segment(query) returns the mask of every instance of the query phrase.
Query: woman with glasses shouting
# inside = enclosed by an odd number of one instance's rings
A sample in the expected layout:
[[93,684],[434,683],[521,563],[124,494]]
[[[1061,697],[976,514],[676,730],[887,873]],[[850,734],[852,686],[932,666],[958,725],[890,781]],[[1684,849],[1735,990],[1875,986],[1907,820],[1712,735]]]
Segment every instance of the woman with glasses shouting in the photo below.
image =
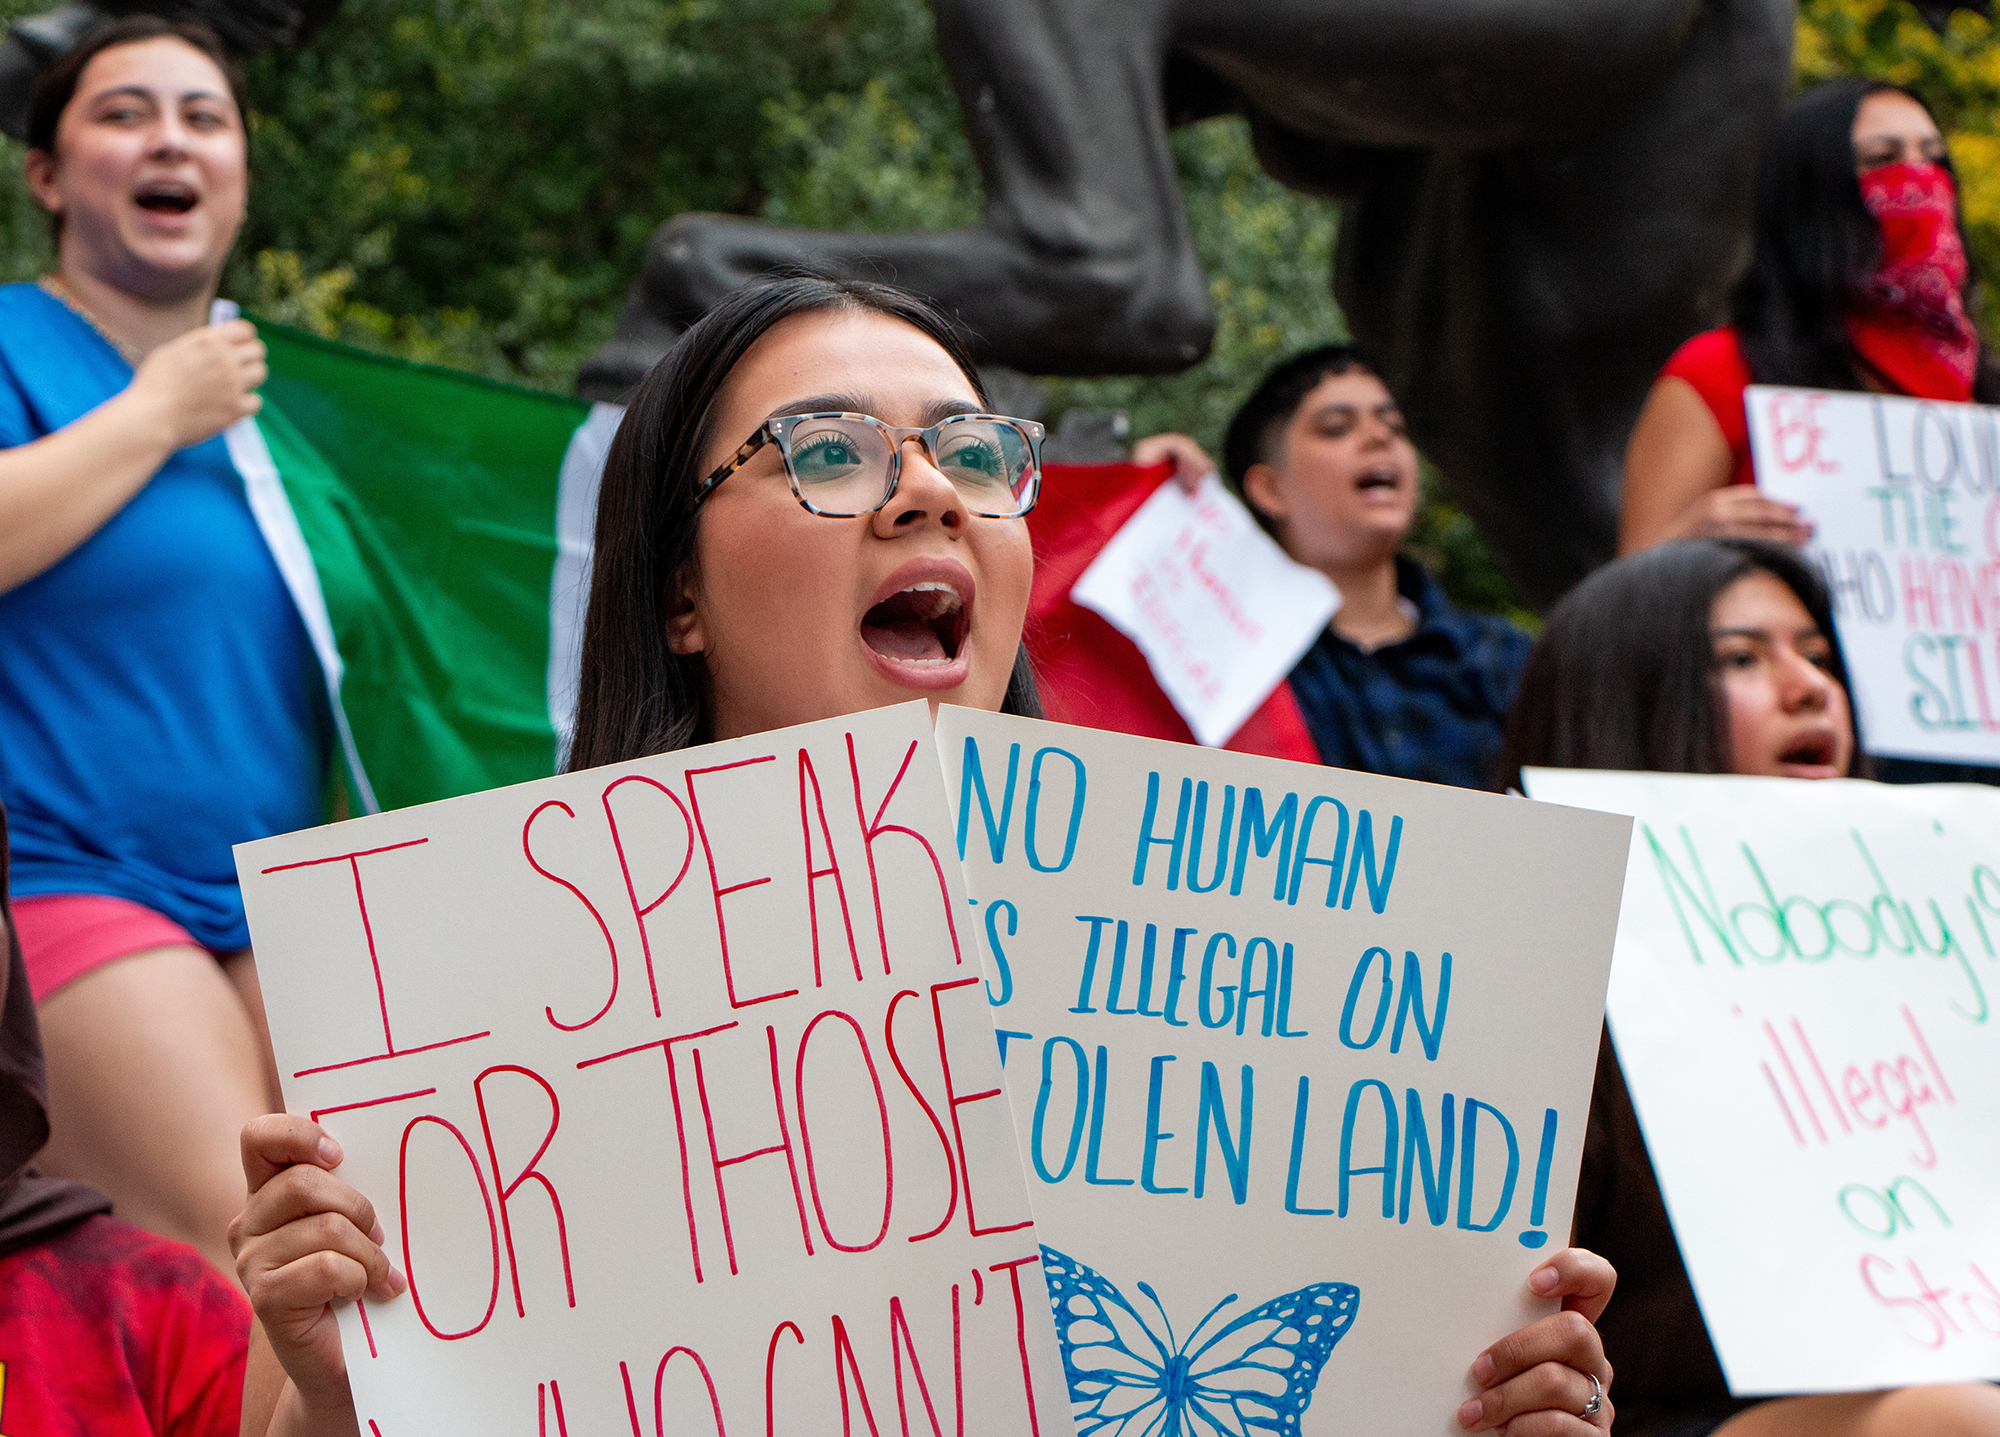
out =
[[[1038,717],[1033,676],[1021,639],[1034,563],[1025,521],[1039,486],[1040,426],[990,414],[970,358],[947,319],[918,299],[878,285],[798,278],[735,293],[698,322],[642,384],[610,450],[599,503],[595,565],[582,654],[577,721],[567,766],[574,770],[923,698]],[[356,1433],[332,1302],[402,1292],[404,1279],[385,1258],[372,1205],[333,1175],[340,1149],[305,1118],[277,1113],[249,1124],[242,1145],[252,1197],[232,1230],[240,1275],[259,1315],[246,1397],[245,1433]],[[1566,1249],[1537,1266],[1528,1284],[1567,1308],[1498,1342],[1471,1365],[1480,1394],[1456,1415],[1467,1429],[1582,1434],[1609,1428],[1608,1373],[1593,1325],[1616,1280],[1607,1263],[1587,1252]]]

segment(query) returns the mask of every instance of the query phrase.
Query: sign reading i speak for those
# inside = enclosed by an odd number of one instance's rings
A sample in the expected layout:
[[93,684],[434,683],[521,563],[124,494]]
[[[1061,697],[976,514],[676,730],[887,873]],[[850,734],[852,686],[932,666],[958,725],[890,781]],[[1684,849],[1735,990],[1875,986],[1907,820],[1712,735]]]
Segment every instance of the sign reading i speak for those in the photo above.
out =
[[1323,574],[1295,562],[1259,528],[1246,508],[1211,473],[1192,497],[1171,481],[1163,482],[1100,552],[1072,589],[1074,601],[1098,612],[1140,648],[1156,680],[1201,744],[1225,744],[1282,681],[1321,632],[1341,603],[1337,589]]
[[1467,1366],[1486,1344],[1552,1310],[1524,1286],[1539,1258],[1567,1241],[1630,823],[1553,805],[945,707],[936,728],[991,992],[1080,1432],[1443,1434],[1468,1395]]
[[2000,765],[2000,409],[1888,396],[1752,386],[1745,397],[1758,489],[1797,506],[1816,528],[1808,553],[1827,579],[1864,742],[1870,752],[1903,757]]
[[347,1153],[339,1175],[372,1199],[411,1290],[393,1302],[341,1306],[342,1342],[364,1432],[406,1434],[720,1432],[959,1431],[1009,1437],[1060,1425],[1066,1401],[1036,1244],[924,704],[916,703],[369,817],[238,847],[238,864],[289,1109],[320,1120]]
[[1993,1002],[2000,960],[2000,796],[1980,786],[1892,787],[1863,782],[1529,770],[1525,785],[1534,796],[1637,816],[1609,994],[1609,1025],[1683,1257],[1731,1390],[1739,1395],[1855,1390],[2000,1376],[2000,1019]]

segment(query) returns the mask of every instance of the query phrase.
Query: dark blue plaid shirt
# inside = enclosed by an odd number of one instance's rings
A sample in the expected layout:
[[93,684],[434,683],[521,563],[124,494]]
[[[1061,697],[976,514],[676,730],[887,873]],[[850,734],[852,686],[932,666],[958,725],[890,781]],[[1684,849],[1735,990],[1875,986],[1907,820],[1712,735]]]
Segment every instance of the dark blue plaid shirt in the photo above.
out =
[[1407,639],[1367,652],[1327,628],[1291,673],[1290,682],[1323,761],[1331,766],[1476,789],[1491,787],[1507,713],[1532,641],[1524,631],[1503,618],[1456,609],[1420,564],[1400,555],[1396,561],[1399,592],[1418,610],[1417,630]]

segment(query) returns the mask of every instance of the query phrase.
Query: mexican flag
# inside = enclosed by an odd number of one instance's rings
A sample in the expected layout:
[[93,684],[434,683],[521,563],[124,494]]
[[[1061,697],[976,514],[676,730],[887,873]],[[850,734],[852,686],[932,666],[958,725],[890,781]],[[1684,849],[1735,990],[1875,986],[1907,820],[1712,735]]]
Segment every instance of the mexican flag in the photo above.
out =
[[463,373],[372,355],[281,326],[258,322],[271,368],[261,413],[224,433],[252,509],[314,643],[334,715],[348,812],[396,808],[552,774],[570,723],[599,475],[621,410],[486,381]]

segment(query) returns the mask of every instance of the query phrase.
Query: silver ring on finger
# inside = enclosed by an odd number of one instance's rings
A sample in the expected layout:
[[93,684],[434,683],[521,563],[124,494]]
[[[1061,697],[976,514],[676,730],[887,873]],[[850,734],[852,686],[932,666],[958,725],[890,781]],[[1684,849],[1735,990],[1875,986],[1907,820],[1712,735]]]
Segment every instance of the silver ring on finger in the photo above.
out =
[[1597,1414],[1603,1408],[1603,1391],[1600,1383],[1594,1374],[1584,1373],[1593,1386],[1593,1395],[1579,1413],[1580,1417],[1587,1419]]

